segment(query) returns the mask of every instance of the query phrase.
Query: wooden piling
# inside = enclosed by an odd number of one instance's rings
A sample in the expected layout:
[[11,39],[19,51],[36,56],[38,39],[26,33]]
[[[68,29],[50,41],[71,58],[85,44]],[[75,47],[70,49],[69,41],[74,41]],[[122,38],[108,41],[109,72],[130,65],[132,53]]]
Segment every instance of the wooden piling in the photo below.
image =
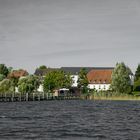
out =
[[28,93],[26,93],[26,101],[28,101]]

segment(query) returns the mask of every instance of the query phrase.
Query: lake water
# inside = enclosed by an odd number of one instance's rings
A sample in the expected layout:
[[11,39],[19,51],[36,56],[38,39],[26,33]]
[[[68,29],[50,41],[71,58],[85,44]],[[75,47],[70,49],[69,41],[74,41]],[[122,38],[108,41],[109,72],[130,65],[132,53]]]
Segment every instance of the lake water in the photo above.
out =
[[24,139],[43,140],[103,140],[140,140],[140,101],[100,101],[78,100],[63,100],[59,101],[45,101],[37,102],[39,101],[33,102],[14,102],[0,103],[0,139],[5,140],[5,139],[14,140]]

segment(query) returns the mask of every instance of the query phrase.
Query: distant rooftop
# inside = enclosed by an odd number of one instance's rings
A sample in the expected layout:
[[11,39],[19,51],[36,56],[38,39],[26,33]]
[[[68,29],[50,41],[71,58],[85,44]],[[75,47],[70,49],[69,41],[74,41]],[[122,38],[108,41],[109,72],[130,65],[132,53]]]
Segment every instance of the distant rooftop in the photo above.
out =
[[88,71],[87,77],[90,84],[110,84],[111,82],[111,78],[113,70],[114,69],[95,69],[91,70],[89,73]]
[[34,74],[38,76],[43,76],[47,74],[48,72],[56,70],[60,70],[57,68],[53,68],[41,69],[37,68],[39,69],[36,69]]
[[62,67],[60,68],[54,68],[40,69],[36,69],[35,73],[33,74],[40,76],[38,75],[42,76],[45,75],[50,71],[58,70],[62,70],[67,73],[71,73],[73,75],[77,75],[80,71],[82,68],[85,68],[87,72],[91,71],[92,70],[112,70],[115,68],[113,67]]
[[99,70],[112,70],[115,68],[113,67],[61,67],[60,69],[66,72],[68,72],[74,75],[78,74],[82,68],[85,68],[87,72],[88,72],[94,69]]

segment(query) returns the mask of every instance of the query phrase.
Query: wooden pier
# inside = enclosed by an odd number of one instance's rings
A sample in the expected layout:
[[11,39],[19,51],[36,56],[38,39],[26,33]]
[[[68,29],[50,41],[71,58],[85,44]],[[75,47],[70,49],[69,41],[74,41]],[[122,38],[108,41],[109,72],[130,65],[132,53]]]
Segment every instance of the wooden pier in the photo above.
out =
[[80,99],[80,96],[66,95],[68,96],[53,96],[53,94],[51,93],[34,93],[30,94],[26,93],[26,94],[15,93],[13,94],[8,95],[10,94],[4,94],[0,95],[0,102],[10,102],[25,101],[36,101],[51,100],[76,100]]

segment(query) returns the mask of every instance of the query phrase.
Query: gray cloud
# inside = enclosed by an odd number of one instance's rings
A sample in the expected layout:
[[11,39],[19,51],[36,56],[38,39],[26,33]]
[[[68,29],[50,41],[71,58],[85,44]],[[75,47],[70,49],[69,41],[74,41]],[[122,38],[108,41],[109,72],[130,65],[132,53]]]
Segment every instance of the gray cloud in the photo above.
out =
[[136,0],[99,0],[36,0],[0,0],[0,62],[5,63],[14,67],[24,67],[32,73],[36,66],[43,64],[54,67],[63,66],[79,66],[83,65],[88,66],[114,66],[117,61],[124,61],[134,70],[139,62],[140,40],[139,38],[140,34],[140,27],[139,29],[140,21],[140,1]]

